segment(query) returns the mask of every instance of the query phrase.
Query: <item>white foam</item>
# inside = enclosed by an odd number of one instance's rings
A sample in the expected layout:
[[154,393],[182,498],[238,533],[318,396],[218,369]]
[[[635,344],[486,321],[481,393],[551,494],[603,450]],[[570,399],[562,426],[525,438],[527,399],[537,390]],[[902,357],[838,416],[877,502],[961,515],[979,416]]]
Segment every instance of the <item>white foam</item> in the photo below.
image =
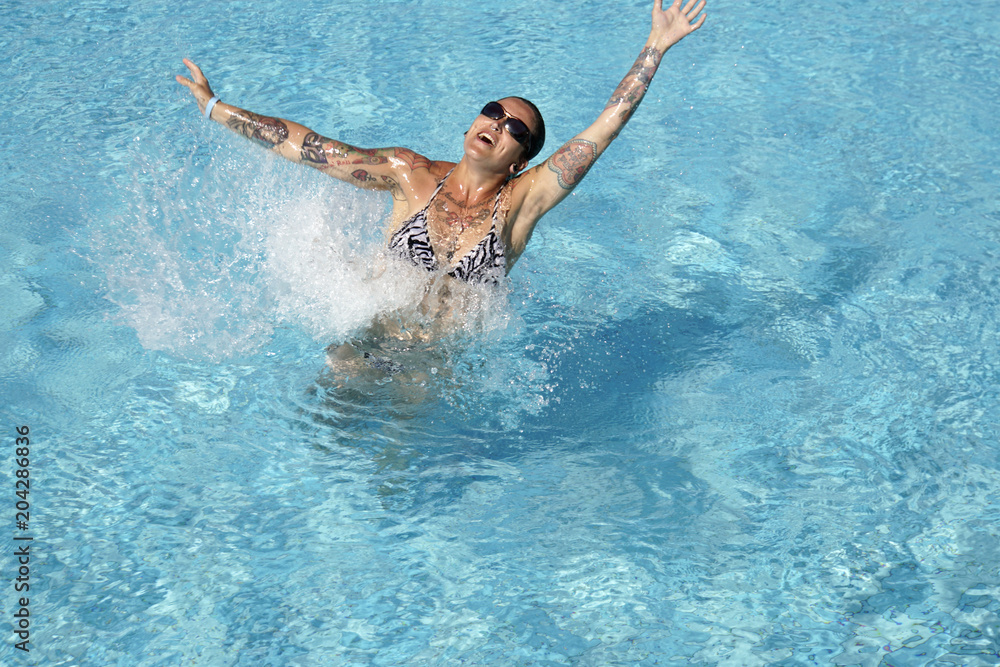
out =
[[334,216],[325,210],[326,202],[317,198],[296,202],[288,202],[279,210],[268,231],[264,269],[267,274],[268,290],[274,301],[276,314],[281,319],[303,327],[317,340],[342,339],[369,324],[378,316],[420,302],[428,277],[412,271],[407,265],[387,260],[377,248],[365,243],[363,225],[379,224],[365,194],[363,199],[349,193],[338,193],[339,210]]

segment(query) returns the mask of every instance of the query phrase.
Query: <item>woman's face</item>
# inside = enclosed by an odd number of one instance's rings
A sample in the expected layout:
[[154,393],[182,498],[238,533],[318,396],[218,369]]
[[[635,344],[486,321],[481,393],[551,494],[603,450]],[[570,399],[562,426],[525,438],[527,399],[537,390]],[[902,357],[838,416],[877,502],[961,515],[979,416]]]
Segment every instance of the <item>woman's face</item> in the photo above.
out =
[[[466,136],[464,144],[465,150],[470,157],[495,161],[505,167],[527,161],[525,147],[511,136],[505,125],[507,118],[493,119],[480,114],[475,120]],[[532,110],[522,101],[516,98],[505,98],[499,101],[508,117],[517,119],[523,122],[531,132],[535,131],[534,124],[535,120]]]

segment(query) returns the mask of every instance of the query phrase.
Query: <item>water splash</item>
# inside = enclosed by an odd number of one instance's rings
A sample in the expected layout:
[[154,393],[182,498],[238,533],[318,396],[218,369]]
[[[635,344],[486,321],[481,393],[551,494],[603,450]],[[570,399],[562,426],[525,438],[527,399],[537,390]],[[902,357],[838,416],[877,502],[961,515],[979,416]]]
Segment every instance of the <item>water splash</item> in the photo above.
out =
[[[267,344],[276,326],[286,323],[300,328],[322,343],[342,341],[382,318],[401,313],[412,320],[428,317],[419,307],[433,280],[426,273],[387,258],[384,252],[385,200],[382,194],[360,191],[235,143],[217,147],[207,162],[195,155],[170,169],[168,158],[153,159],[136,148],[130,183],[115,184],[125,205],[90,226],[89,255],[107,276],[107,298],[118,306],[118,320],[134,329],[145,349],[166,351],[179,357],[218,360],[237,354],[252,353]],[[482,316],[498,309],[465,297],[466,315],[457,329],[487,330],[505,326],[506,310],[501,306],[499,318]]]

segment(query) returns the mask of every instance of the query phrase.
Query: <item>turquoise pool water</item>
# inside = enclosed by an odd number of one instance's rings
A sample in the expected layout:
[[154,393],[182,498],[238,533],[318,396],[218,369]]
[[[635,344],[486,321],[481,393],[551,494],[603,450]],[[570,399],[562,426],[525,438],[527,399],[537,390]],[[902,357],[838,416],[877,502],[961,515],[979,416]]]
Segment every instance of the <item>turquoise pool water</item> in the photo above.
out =
[[[533,98],[547,118],[549,152],[591,122],[640,49],[649,28],[647,3],[292,2],[14,2],[0,6],[4,66],[0,224],[0,366],[7,497],[0,663],[48,665],[998,665],[1000,641],[998,258],[1000,254],[999,15],[985,0],[948,5],[782,2],[765,7],[712,0],[707,24],[669,54],[639,112],[578,191],[544,220],[503,294],[470,296],[471,325],[416,353],[420,376],[332,378],[325,370],[325,348],[414,297],[403,275],[381,272],[377,248],[385,202],[280,161],[203,120],[174,78],[185,55],[199,63],[222,98],[262,113],[276,113],[361,146],[404,145],[439,159],[457,159],[461,134],[484,101],[513,93]],[[31,653],[17,651],[9,619],[18,608],[14,535],[31,534]],[[31,530],[15,529],[15,426],[31,427]]]

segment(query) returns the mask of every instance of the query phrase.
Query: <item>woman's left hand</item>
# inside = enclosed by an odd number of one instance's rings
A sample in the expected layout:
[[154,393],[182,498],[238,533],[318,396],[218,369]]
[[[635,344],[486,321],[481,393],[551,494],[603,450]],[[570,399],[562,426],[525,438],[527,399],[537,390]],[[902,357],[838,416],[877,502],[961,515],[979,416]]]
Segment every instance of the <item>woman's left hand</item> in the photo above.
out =
[[655,47],[662,53],[678,42],[684,37],[699,28],[705,20],[705,14],[699,15],[705,6],[706,0],[691,0],[681,9],[681,0],[674,0],[671,6],[664,10],[662,8],[662,0],[654,0],[654,6],[652,14],[652,25],[650,37],[648,44]]
[[200,110],[203,114],[208,101],[213,97],[213,93],[206,78],[199,67],[189,59],[184,58],[183,62],[192,75],[190,80],[178,74],[175,78],[178,83],[187,87],[195,98]]

